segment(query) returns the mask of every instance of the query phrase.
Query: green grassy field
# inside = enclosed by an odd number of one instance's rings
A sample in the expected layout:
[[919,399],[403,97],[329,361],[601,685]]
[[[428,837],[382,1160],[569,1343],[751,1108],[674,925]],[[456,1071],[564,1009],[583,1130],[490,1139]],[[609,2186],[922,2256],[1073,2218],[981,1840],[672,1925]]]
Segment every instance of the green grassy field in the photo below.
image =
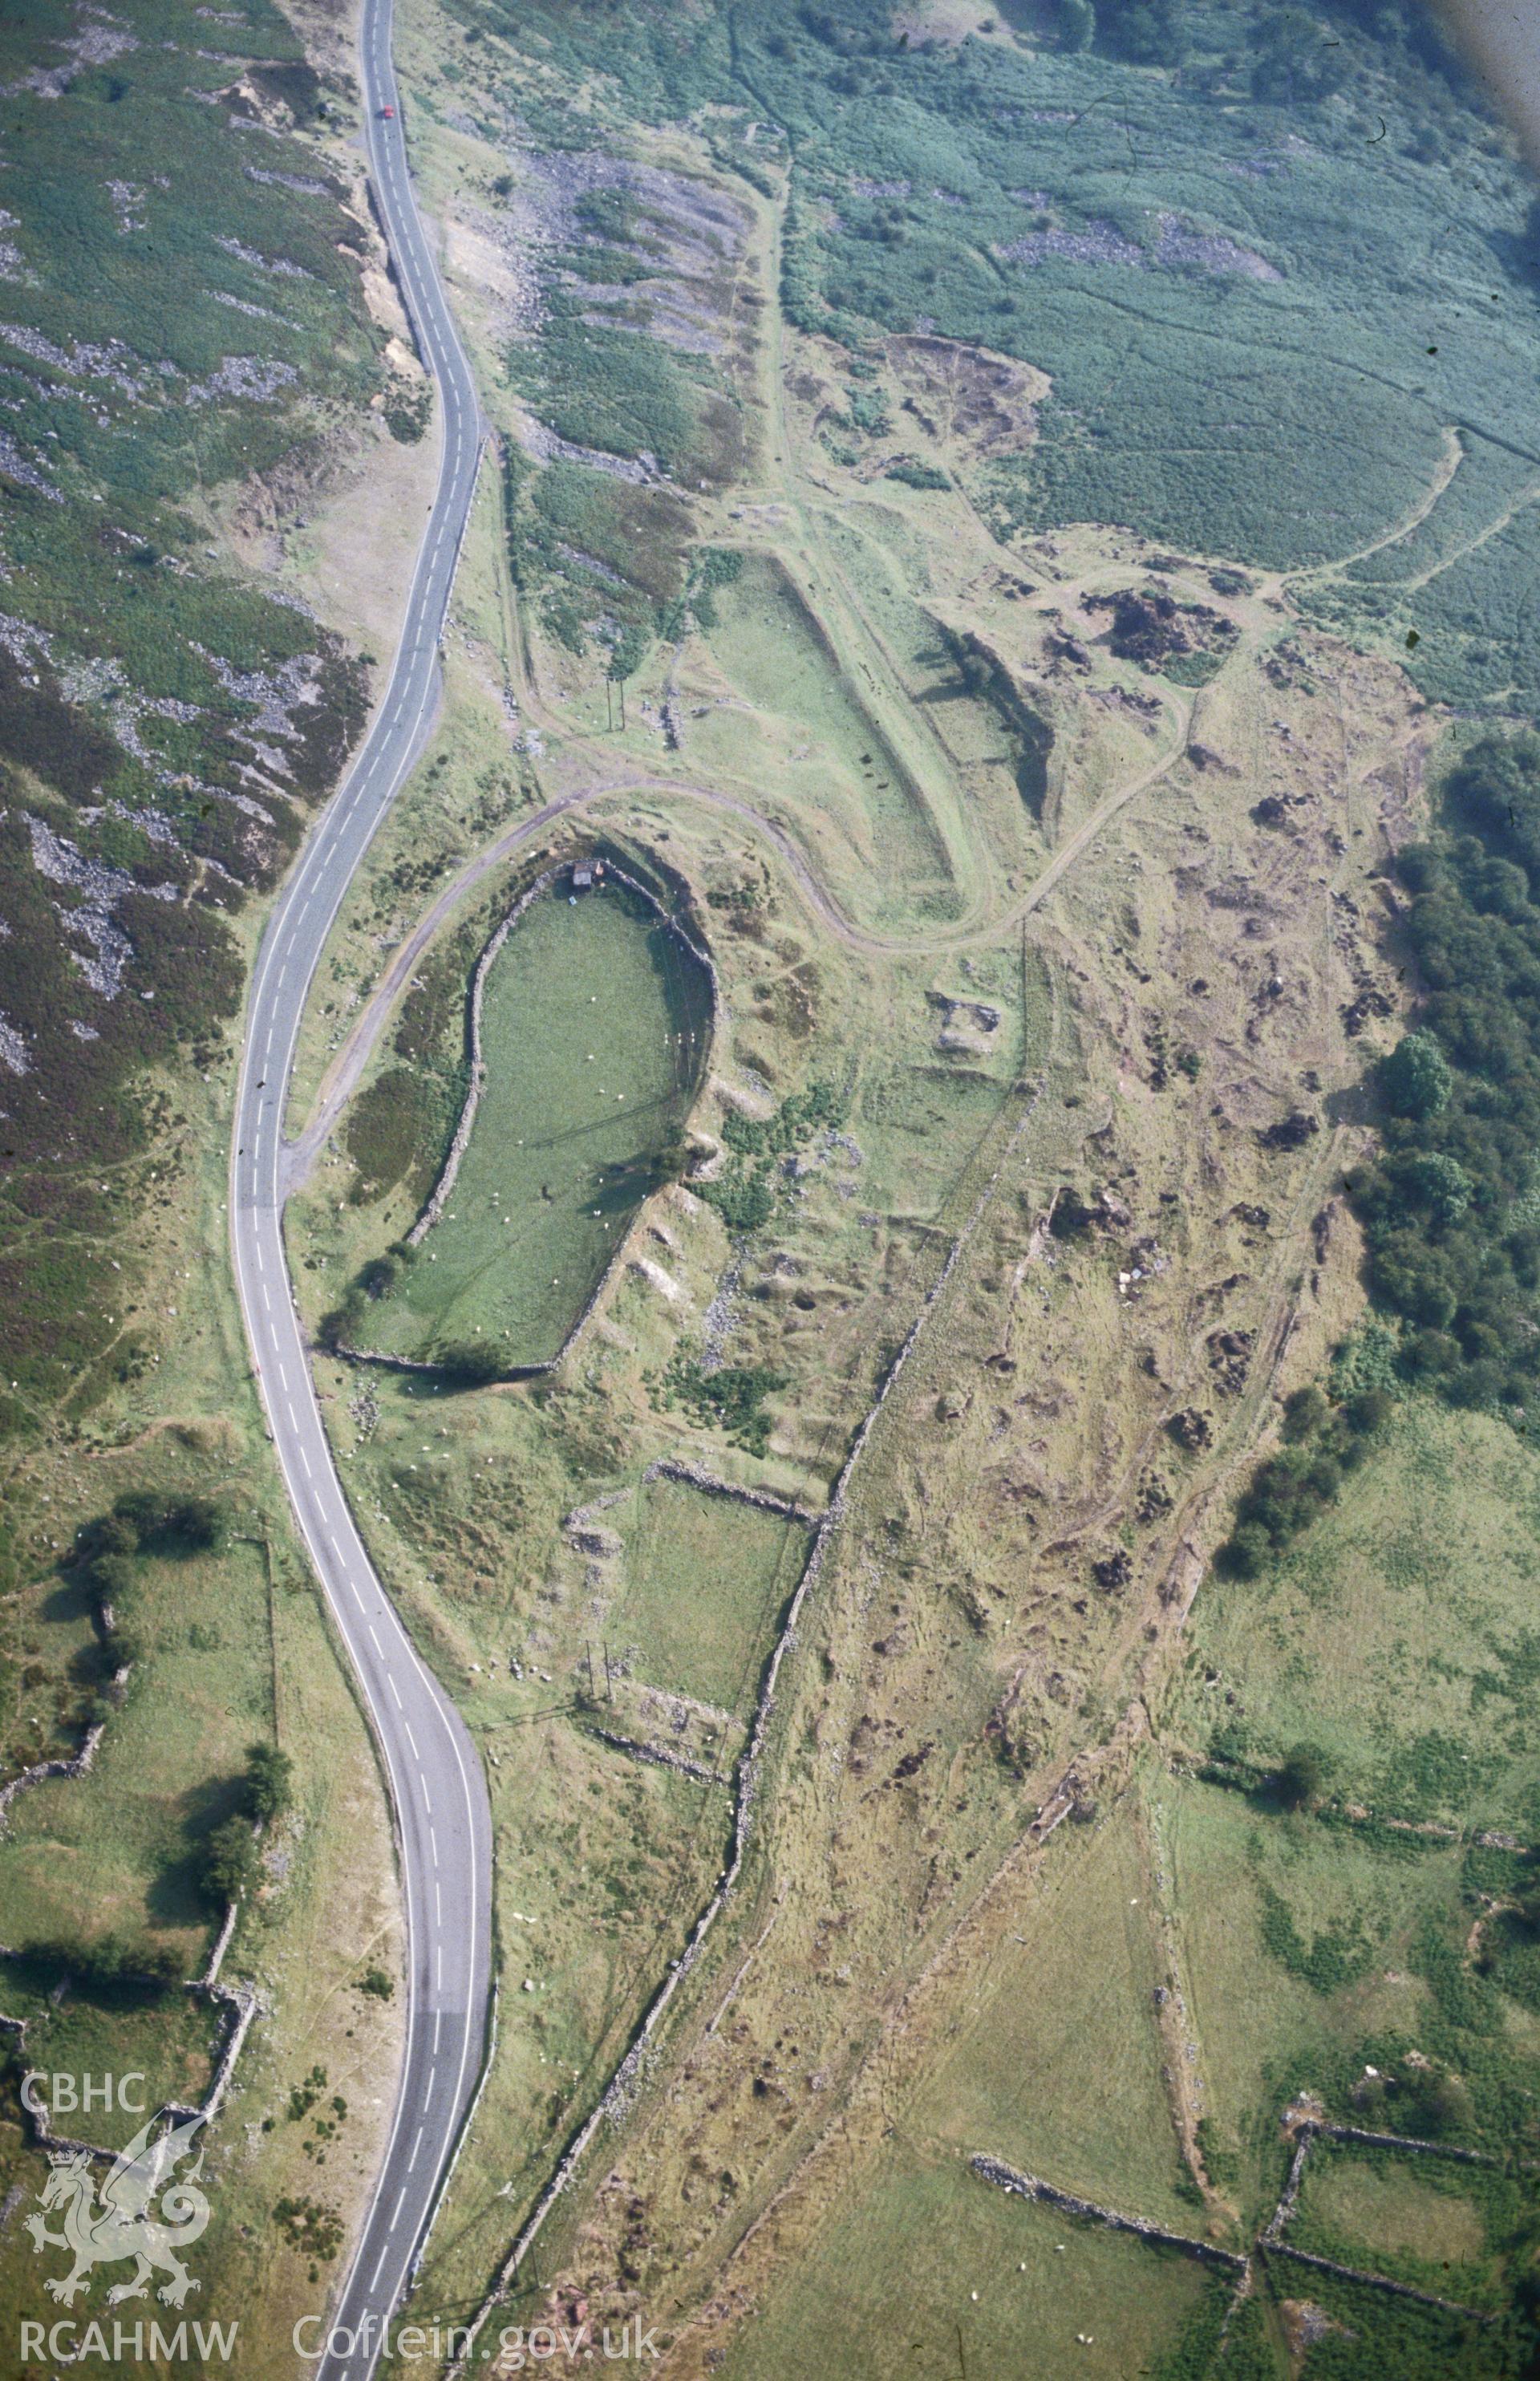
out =
[[752,1702],[761,1667],[769,1650],[777,1608],[794,1588],[809,1539],[803,1526],[744,1505],[657,1479],[639,1490],[624,1533],[627,1585],[605,1619],[611,1650],[629,1655],[638,1679],[739,1713]]
[[390,1291],[367,1309],[360,1342],[381,1352],[423,1357],[482,1337],[495,1341],[509,1367],[548,1361],[557,1351],[611,1260],[654,1177],[654,1159],[688,1112],[709,1032],[709,986],[677,938],[615,888],[571,904],[560,894],[537,899],[512,930],[486,977],[482,1032],[486,1077],[471,1135],[447,1206]]
[[830,2214],[814,2250],[735,2337],[721,2369],[728,2381],[782,2381],[787,2375],[836,2370],[858,2381],[886,2381],[891,2375],[1032,2374],[1034,2381],[1129,2381],[1152,2371],[1204,2302],[1205,2283],[1196,2265],[1085,2226],[984,2184],[964,2165],[907,2140],[890,2149],[878,2171]]
[[1069,1829],[1047,1864],[1021,1930],[1031,1941],[1005,1940],[986,1972],[977,1976],[962,2022],[935,2059],[916,2098],[911,2118],[931,2137],[954,2142],[960,2152],[985,2151],[1061,2187],[1185,2232],[1202,2231],[1204,2215],[1182,2163],[1161,2073],[1163,2055],[1154,1995],[1165,1977],[1150,1926],[1148,1876],[1126,1811],[1086,1838]]
[[[243,2320],[243,2359],[255,2375],[275,2371],[292,2320],[317,2303],[311,2265],[284,2241],[271,2209],[286,2191],[317,2198],[347,2221],[377,2153],[397,2045],[399,1998],[382,2002],[357,1990],[366,1963],[397,1973],[396,1896],[372,1745],[336,1660],[320,1604],[276,1517],[267,1547],[238,1535],[220,1556],[139,1557],[131,1615],[140,1650],[123,1709],[112,1711],[92,1772],[31,1790],[15,1802],[0,1850],[0,1899],[6,1944],[43,1948],[0,1962],[0,2010],[27,2021],[25,2062],[76,2078],[142,2071],[146,2100],[202,2098],[208,2086],[217,2013],[179,1987],[99,1982],[81,1960],[115,1937],[126,1965],[164,1955],[179,1979],[202,1972],[216,1914],[198,1889],[195,1868],[205,1832],[235,1805],[249,1743],[276,1740],[294,1759],[294,1803],[266,1832],[259,1898],[243,1916],[226,1957],[226,1980],[255,1983],[263,2003],[206,2150],[214,2220],[198,2254],[203,2312]],[[97,1447],[87,1483],[97,1512],[124,1486],[219,1488],[234,1503],[249,1481],[228,1418],[183,1419],[175,1431],[133,1432],[129,1447]],[[44,2274],[18,2219],[0,2229],[0,2326],[45,2312]],[[44,2173],[8,2086],[0,2097],[0,2201],[31,2200]],[[201,1336],[177,1346],[162,1391],[197,1404]],[[318,2110],[331,2132],[289,2119],[289,2093],[320,2064],[330,2081]],[[53,1664],[50,1630],[74,1633],[63,1589],[31,1626],[37,1660]],[[119,2147],[140,2121],[125,2109],[72,2127]],[[99,2313],[110,2273],[97,2283],[89,2312]],[[218,1342],[217,1300],[205,1309]],[[201,1244],[218,1250],[217,1224]]]
[[[755,709],[774,719],[789,761],[785,790],[842,828],[859,861],[875,871],[862,907],[881,916],[877,892],[908,917],[918,913],[938,922],[958,914],[959,892],[944,842],[909,764],[896,749],[781,565],[769,556],[752,556],[738,578],[715,592],[717,621],[708,640],[730,678]],[[725,714],[717,735],[729,731],[742,766],[743,721]]]
[[1365,2063],[1389,2063],[1386,2044],[1430,2045],[1439,2033],[1438,2003],[1417,1953],[1430,1923],[1443,1939],[1460,1919],[1461,1859],[1446,1848],[1403,1858],[1359,1846],[1313,1822],[1293,1825],[1216,1788],[1164,1786],[1153,1804],[1156,1838],[1168,1870],[1175,1939],[1196,2044],[1209,2171],[1248,2222],[1262,2220],[1276,2203],[1287,2160],[1279,2127],[1282,2107],[1302,2089],[1320,2092],[1336,2113],[1353,2118],[1352,2088]]
[[1499,2253],[1524,2218],[1527,2192],[1516,2178],[1462,2169],[1460,2166],[1324,2142],[1314,2146],[1288,2238],[1296,2245],[1356,2267],[1381,2272],[1468,2304],[1492,2304],[1501,2286]]
[[202,1837],[236,1806],[246,1746],[273,1728],[273,1670],[264,1560],[262,1546],[238,1543],[220,1555],[144,1563],[145,1656],[128,1681],[125,1707],[111,1717],[92,1770],[83,1780],[47,1780],[19,1797],[0,1846],[0,1889],[7,1941],[21,1945],[58,1934],[64,1907],[90,1916],[81,1935],[119,1936],[128,1948],[172,1948],[188,1976],[198,1972],[213,1916],[195,1881]]
[[[170,2097],[196,2105],[210,2085],[218,2011],[177,1986],[96,1985],[70,1977],[67,1960],[0,1959],[0,2008],[27,2022],[26,2060],[29,2067],[72,2078],[141,2072],[145,2081],[132,2092],[153,2108]],[[54,2129],[66,2134],[84,2132],[89,2139],[128,2131],[117,2107],[104,2117],[99,2106],[85,2115],[55,2113]]]
[[1527,1444],[1493,1418],[1450,1412],[1421,1395],[1399,1406],[1381,1451],[1353,1478],[1338,1507],[1312,1527],[1261,1583],[1216,1581],[1197,1608],[1187,1709],[1192,1728],[1265,1764],[1306,1737],[1331,1756],[1333,1790],[1388,1816],[1447,1824],[1530,1828],[1540,1785],[1540,1752],[1525,1719],[1540,1653],[1534,1629],[1535,1518],[1540,1509],[1540,1462]]

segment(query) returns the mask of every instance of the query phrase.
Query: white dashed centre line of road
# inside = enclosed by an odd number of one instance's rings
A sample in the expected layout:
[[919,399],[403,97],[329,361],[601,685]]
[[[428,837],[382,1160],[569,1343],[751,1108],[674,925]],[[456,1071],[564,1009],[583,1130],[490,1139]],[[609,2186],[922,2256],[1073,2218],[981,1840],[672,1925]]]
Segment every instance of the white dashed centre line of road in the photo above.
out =
[[[290,1322],[299,1323],[281,1234],[285,1087],[299,1032],[286,993],[292,964],[298,995],[308,995],[314,961],[335,908],[335,887],[347,885],[371,836],[403,783],[432,702],[468,498],[481,458],[481,416],[456,383],[465,368],[418,219],[402,125],[370,125],[367,146],[375,184],[395,226],[392,242],[414,327],[440,390],[447,457],[411,578],[406,644],[399,647],[387,692],[359,768],[314,842],[274,922],[273,940],[254,989],[248,1067],[261,1065],[242,1087],[237,1152],[240,1208],[254,1226],[241,1290],[261,1287],[264,1315],[277,1322],[263,1252],[266,1225],[274,1225],[275,1279]],[[330,1548],[324,1578],[339,1606],[345,1585],[366,1628],[418,1773],[434,1886],[434,2027],[422,2111],[404,2172],[413,2176],[434,2109],[443,2017],[445,1927],[434,1805],[394,1668],[372,1615],[395,1620],[326,1470],[326,1439],[312,1459],[299,1435],[318,1420],[309,1374],[292,1390],[279,1349],[300,1341],[263,1327],[260,1345],[281,1392],[272,1416],[287,1411],[288,1467],[297,1454],[306,1480],[307,1537]],[[390,2293],[383,2281],[409,2188],[400,2187],[365,2292],[361,2271],[345,2295],[351,2321],[362,2305],[390,2306],[408,2285],[412,2242],[405,2243]],[[373,113],[395,101],[387,38],[372,59]],[[324,2358],[327,2381],[366,2381],[375,2360],[368,2353]],[[377,2236],[388,2180],[382,2174],[365,2231]],[[442,2144],[436,2131],[424,2188],[429,2195]],[[460,2091],[451,2057],[448,2082],[451,2103]],[[415,2201],[409,2235],[425,2213]],[[365,0],[377,36],[376,0]]]

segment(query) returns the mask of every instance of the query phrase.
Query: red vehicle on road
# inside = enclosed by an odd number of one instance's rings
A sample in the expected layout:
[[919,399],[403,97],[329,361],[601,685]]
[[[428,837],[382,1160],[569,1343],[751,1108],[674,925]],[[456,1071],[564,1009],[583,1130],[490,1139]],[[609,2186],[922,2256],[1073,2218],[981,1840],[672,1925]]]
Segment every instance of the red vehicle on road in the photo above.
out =
[[382,119],[386,120],[394,120],[396,114],[395,106],[386,103],[380,108],[379,113]]

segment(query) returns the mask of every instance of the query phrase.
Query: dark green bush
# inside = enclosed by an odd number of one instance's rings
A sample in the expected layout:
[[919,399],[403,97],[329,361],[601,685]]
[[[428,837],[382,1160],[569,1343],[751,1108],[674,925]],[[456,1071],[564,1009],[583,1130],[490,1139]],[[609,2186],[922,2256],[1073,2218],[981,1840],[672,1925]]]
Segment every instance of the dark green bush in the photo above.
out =
[[248,1748],[245,1795],[246,1805],[253,1817],[268,1820],[279,1815],[292,1801],[293,1762],[290,1756],[268,1741],[255,1741]]
[[214,1828],[203,1846],[199,1863],[199,1883],[209,1899],[217,1904],[247,1900],[254,1891],[260,1875],[256,1845],[249,1822],[238,1816],[231,1816]]

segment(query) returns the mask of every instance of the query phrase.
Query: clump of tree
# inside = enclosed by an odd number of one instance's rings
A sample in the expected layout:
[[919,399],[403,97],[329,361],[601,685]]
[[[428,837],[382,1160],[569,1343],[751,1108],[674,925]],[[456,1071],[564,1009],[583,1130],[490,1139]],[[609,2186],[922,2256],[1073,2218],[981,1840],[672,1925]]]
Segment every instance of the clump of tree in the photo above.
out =
[[128,1492],[115,1501],[113,1517],[132,1532],[135,1550],[172,1557],[184,1557],[220,1550],[227,1533],[227,1518],[219,1505],[208,1496],[171,1499],[151,1490]]
[[1055,27],[1062,48],[1072,54],[1084,52],[1092,46],[1096,35],[1097,26],[1093,0],[1057,0],[1055,11]]
[[181,1978],[180,1963],[176,1952],[167,1946],[128,1942],[110,1933],[89,1942],[75,1942],[60,1937],[39,1939],[19,1946],[12,1957],[24,1974],[44,1981],[44,1988],[52,1991],[60,1977],[67,1977],[74,1986],[114,1996],[157,1997]]
[[651,1155],[648,1164],[651,1187],[657,1188],[682,1180],[687,1174],[693,1156],[693,1146],[690,1133],[681,1121],[670,1126]]
[[126,1519],[115,1513],[99,1517],[81,1529],[76,1545],[76,1559],[82,1581],[96,1601],[102,1618],[105,1641],[122,1662],[134,1658],[128,1647],[128,1614],[140,1578],[136,1561],[139,1546],[139,1533]]
[[763,1457],[767,1448],[771,1420],[764,1410],[764,1400],[786,1386],[785,1376],[765,1366],[722,1366],[707,1374],[697,1360],[677,1349],[661,1379],[659,1403],[666,1410],[679,1405],[699,1426],[720,1428],[747,1451]]
[[899,456],[886,465],[884,476],[921,491],[938,491],[949,488],[952,484],[950,475],[941,468],[925,460]]
[[1294,1391],[1284,1404],[1281,1450],[1259,1465],[1237,1502],[1233,1530],[1216,1553],[1218,1568],[1232,1578],[1257,1576],[1273,1557],[1338,1498],[1345,1478],[1362,1462],[1375,1435],[1387,1420],[1393,1401],[1382,1388],[1365,1388],[1335,1404],[1312,1384]]
[[766,1159],[752,1166],[741,1161],[727,1166],[714,1180],[694,1185],[697,1195],[717,1211],[727,1229],[737,1237],[745,1237],[764,1227],[775,1212],[775,1193],[770,1163]]
[[104,1655],[113,1670],[133,1664],[143,1654],[141,1555],[180,1558],[219,1550],[225,1542],[228,1520],[216,1501],[202,1496],[176,1499],[147,1490],[124,1493],[110,1511],[83,1525],[78,1535],[70,1561],[97,1604],[102,1619]]
[[1273,1780],[1277,1798],[1287,1810],[1304,1811],[1314,1808],[1327,1789],[1332,1767],[1329,1756],[1320,1748],[1306,1741],[1289,1748]]
[[387,1296],[398,1280],[403,1270],[417,1261],[418,1250],[409,1243],[399,1239],[384,1252],[366,1261],[348,1285],[340,1303],[321,1315],[317,1327],[318,1341],[329,1354],[345,1355],[351,1353],[364,1326],[367,1306]]
[[205,1839],[198,1864],[199,1884],[209,1899],[219,1906],[249,1900],[254,1893],[261,1874],[257,1845],[249,1821],[234,1814],[217,1825]]
[[445,1348],[434,1356],[435,1366],[456,1386],[468,1388],[487,1386],[504,1376],[508,1366],[506,1356],[496,1342],[490,1338],[483,1337],[458,1342]]
[[[1097,50],[1106,55],[1138,65],[1179,66],[1191,44],[1184,0],[1103,0],[1103,5],[1093,12],[1090,31]],[[1068,11],[1070,27],[1077,23],[1077,12]],[[1084,46],[1078,39],[1072,46]]]
[[216,1825],[204,1838],[198,1854],[197,1872],[200,1887],[210,1901],[220,1907],[251,1900],[262,1879],[257,1830],[289,1808],[293,1795],[293,1764],[290,1756],[266,1740],[252,1742],[247,1749],[245,1771],[239,1785],[239,1808]]
[[1540,1230],[1528,1215],[1529,1194],[1540,1185],[1540,737],[1529,731],[1508,738],[1485,736],[1473,745],[1445,783],[1443,829],[1434,840],[1402,849],[1396,867],[1411,896],[1406,928],[1426,990],[1416,1026],[1375,1069],[1386,1109],[1379,1156],[1348,1175],[1348,1188],[1368,1243],[1368,1282],[1376,1302],[1401,1319],[1400,1370],[1461,1406],[1522,1410],[1534,1398],[1540,1372]]
[[262,1740],[248,1747],[244,1797],[247,1809],[254,1818],[265,1822],[279,1816],[291,1804],[293,1797],[293,1763],[291,1757],[275,1745]]
[[789,1154],[803,1145],[820,1127],[837,1128],[845,1119],[848,1103],[838,1087],[828,1081],[814,1081],[802,1093],[787,1095],[768,1118],[757,1119],[730,1109],[724,1121],[723,1139],[729,1150],[745,1154]]

